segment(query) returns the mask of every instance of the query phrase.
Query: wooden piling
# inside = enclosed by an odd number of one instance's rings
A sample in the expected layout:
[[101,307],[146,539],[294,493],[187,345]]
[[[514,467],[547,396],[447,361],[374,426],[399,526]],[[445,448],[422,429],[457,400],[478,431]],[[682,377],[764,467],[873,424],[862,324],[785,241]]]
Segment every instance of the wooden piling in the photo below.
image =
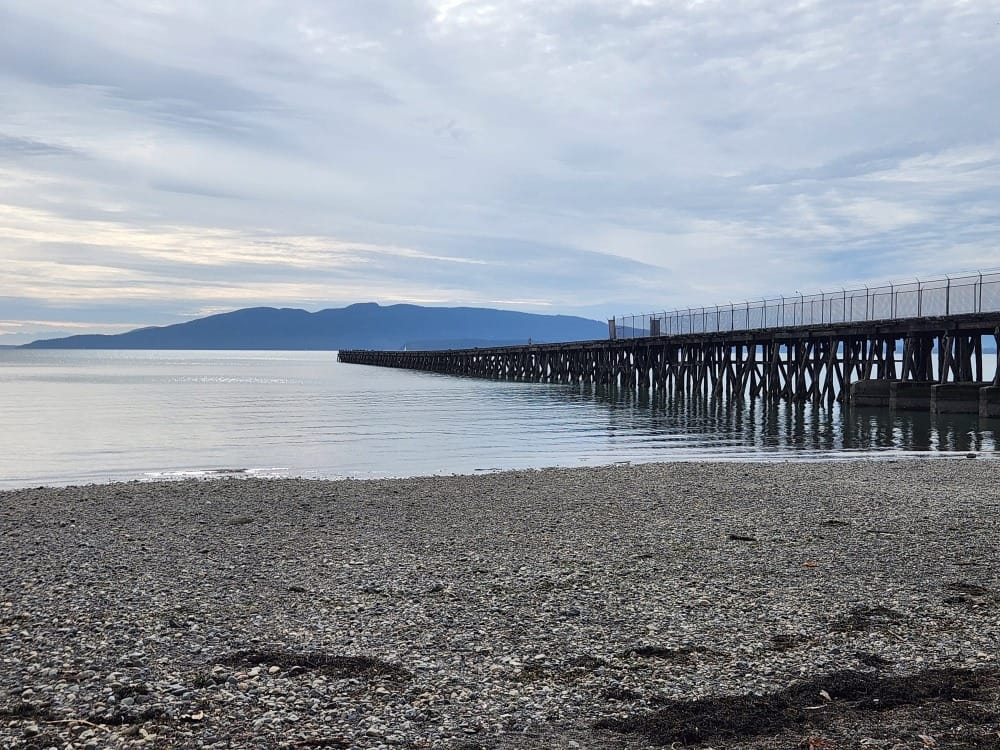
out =
[[[539,383],[612,386],[626,389],[712,397],[729,401],[765,399],[828,405],[849,399],[851,384],[861,380],[963,382],[980,382],[985,379],[982,337],[989,334],[1000,345],[1000,312],[968,315],[804,328],[789,327],[763,330],[674,335],[629,339],[438,351],[340,351],[339,362],[422,370],[472,377]],[[1000,387],[1000,372],[991,381]],[[896,351],[901,347],[901,356],[897,364]],[[938,359],[934,378],[933,357]]]

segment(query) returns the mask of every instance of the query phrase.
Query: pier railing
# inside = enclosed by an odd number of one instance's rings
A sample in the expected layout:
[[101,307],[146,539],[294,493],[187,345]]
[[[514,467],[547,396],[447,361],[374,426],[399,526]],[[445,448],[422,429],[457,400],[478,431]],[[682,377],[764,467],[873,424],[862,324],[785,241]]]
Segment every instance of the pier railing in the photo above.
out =
[[797,294],[707,307],[680,309],[669,312],[628,315],[614,318],[615,335],[619,338],[677,335],[778,328],[796,326],[829,325],[1000,311],[1000,269],[923,280],[919,279],[815,294]]

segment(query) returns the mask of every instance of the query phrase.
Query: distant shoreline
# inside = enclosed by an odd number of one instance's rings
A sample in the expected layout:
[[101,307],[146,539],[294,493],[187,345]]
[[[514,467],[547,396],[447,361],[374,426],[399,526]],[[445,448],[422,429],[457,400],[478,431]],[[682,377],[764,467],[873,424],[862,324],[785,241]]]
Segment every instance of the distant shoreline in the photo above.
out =
[[606,323],[575,316],[538,314],[479,307],[427,307],[408,304],[380,305],[376,303],[358,303],[342,308],[331,308],[312,312],[301,309],[262,307],[240,309],[169,325],[143,327],[118,334],[81,334],[38,340],[25,344],[24,348],[94,349],[239,350],[333,351],[343,349],[438,349],[548,341],[569,341],[599,338],[607,335]]
[[[336,352],[350,347],[316,346],[312,347],[250,346],[173,346],[169,345],[153,346],[98,346],[56,345],[44,340],[17,345],[0,345],[0,349],[45,350],[106,351],[289,351],[315,352],[322,351]],[[503,347],[530,343],[526,341],[513,341],[507,340],[487,341],[471,342],[442,342],[440,346],[435,347],[423,346],[410,348],[414,350],[449,349]],[[983,354],[997,355],[997,348],[983,345]],[[396,351],[407,347],[385,347],[381,350]],[[536,338],[535,344],[548,343]],[[368,347],[378,351],[380,347]]]

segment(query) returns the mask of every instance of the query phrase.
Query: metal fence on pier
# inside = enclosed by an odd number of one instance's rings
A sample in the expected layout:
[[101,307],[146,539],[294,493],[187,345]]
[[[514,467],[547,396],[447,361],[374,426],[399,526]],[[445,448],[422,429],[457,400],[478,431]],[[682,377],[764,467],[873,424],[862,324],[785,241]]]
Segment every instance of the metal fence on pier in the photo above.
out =
[[907,281],[840,291],[785,296],[705,307],[680,309],[669,312],[628,315],[614,318],[613,327],[617,338],[678,335],[805,326],[817,326],[1000,311],[1000,269],[959,275]]

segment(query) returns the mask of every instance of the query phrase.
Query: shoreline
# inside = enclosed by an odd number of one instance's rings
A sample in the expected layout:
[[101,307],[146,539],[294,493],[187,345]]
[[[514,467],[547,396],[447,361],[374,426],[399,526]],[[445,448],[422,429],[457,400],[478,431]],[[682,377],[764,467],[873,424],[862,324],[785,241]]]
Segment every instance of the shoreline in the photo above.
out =
[[[943,460],[676,462],[370,480],[229,479],[118,483],[1,491],[0,503],[0,746],[20,747],[201,747],[601,748],[648,748],[650,737],[594,729],[595,722],[645,715],[673,700],[763,694],[843,669],[900,677],[936,668],[994,669],[1000,637],[1000,500],[993,461]],[[921,748],[909,715],[895,724],[821,727],[827,736],[854,747],[864,736]],[[793,747],[804,735],[796,728],[722,743],[733,748]]]
[[[246,468],[206,468],[151,470],[133,476],[113,476],[105,480],[59,479],[47,484],[44,478],[36,478],[17,485],[6,485],[0,478],[0,494],[30,489],[51,489],[97,487],[121,484],[225,481],[234,479],[258,481],[307,481],[330,482],[353,481],[395,481],[463,477],[469,478],[491,474],[596,469],[607,469],[622,466],[640,466],[683,464],[728,464],[769,465],[773,464],[926,461],[977,459],[987,461],[1000,459],[1000,450],[909,450],[891,449],[864,451],[859,449],[796,454],[767,458],[767,453],[759,450],[746,454],[698,456],[653,460],[619,460],[606,463],[580,464],[571,466],[555,465],[528,467],[474,469],[468,472],[447,472],[406,475],[331,475],[282,474],[283,468],[250,467]],[[758,459],[752,455],[766,456]]]

